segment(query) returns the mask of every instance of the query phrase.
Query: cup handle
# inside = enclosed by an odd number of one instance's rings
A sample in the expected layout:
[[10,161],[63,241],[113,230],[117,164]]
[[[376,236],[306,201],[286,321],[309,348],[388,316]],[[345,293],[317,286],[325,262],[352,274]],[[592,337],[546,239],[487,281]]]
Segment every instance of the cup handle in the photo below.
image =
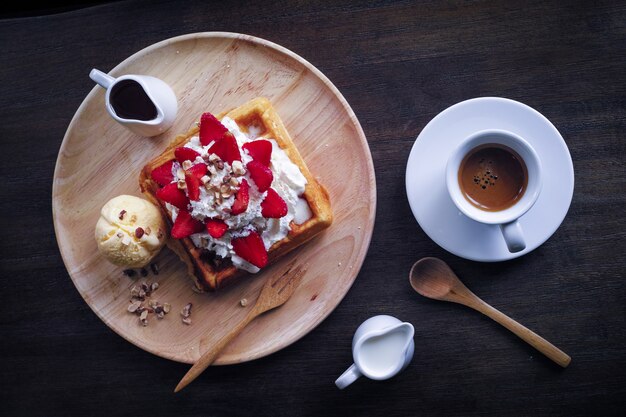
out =
[[509,251],[512,253],[520,252],[526,248],[526,245],[522,228],[518,220],[509,223],[501,224],[500,227],[501,230]]
[[361,372],[358,369],[354,363],[334,382],[339,389],[343,389],[355,381],[362,376]]
[[89,75],[91,79],[105,89],[108,89],[115,80],[116,79],[112,77],[105,73],[94,68],[95,69],[92,69]]

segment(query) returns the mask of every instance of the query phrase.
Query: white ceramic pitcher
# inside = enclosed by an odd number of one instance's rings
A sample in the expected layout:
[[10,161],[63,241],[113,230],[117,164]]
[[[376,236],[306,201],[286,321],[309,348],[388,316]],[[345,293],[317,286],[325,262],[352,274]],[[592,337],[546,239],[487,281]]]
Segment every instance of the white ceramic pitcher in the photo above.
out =
[[354,364],[349,367],[335,382],[338,388],[343,389],[364,375],[370,379],[383,380],[391,378],[406,368],[412,359],[414,351],[414,328],[410,323],[401,321],[394,317],[386,315],[379,315],[370,318],[361,324],[355,333],[352,345]]
[[[90,73],[90,78],[102,87],[106,89],[105,101],[106,109],[114,120],[126,127],[138,135],[149,137],[157,135],[162,133],[172,125],[176,117],[178,106],[176,97],[170,86],[160,79],[151,76],[143,75],[125,75],[115,78],[103,72],[93,68]],[[116,112],[111,100],[111,93],[117,84],[127,80],[136,82],[143,90],[156,109],[155,116],[147,120],[142,120],[135,118],[129,118],[121,117]]]

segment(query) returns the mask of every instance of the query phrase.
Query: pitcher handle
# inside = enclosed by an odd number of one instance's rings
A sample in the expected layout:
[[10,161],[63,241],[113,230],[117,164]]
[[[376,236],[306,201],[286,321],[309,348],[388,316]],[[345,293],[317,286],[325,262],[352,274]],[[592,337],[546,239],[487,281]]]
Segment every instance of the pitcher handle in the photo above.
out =
[[112,77],[105,73],[94,68],[95,69],[92,69],[89,75],[91,79],[105,89],[108,89],[115,80],[116,79]]
[[355,381],[362,376],[361,372],[358,369],[354,363],[334,382],[339,389],[343,389]]

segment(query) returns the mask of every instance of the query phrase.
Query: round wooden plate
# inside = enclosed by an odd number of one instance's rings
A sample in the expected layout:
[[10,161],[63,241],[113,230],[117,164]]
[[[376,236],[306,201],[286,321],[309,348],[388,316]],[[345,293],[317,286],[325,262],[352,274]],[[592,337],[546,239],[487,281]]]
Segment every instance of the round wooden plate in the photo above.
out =
[[[104,89],[96,86],[87,96],[72,119],[61,146],[54,175],[52,202],[56,236],[65,265],[77,289],[96,314],[112,329],[133,344],[162,357],[186,363],[195,362],[208,346],[217,340],[246,314],[239,301],[245,297],[250,305],[255,302],[260,288],[268,277],[281,271],[291,262],[308,263],[309,269],[296,293],[284,306],[253,321],[223,352],[215,364],[234,364],[265,356],[287,346],[305,335],[329,315],[347,293],[359,271],[369,246],[374,224],[376,201],[375,177],[370,152],[362,129],[350,106],[330,81],[310,63],[287,49],[259,38],[233,33],[212,32],[185,35],[154,44],[129,57],[110,72],[114,77],[129,73],[151,75],[162,79],[172,87],[179,99],[179,111],[175,124],[165,134],[152,138],[139,137],[117,124],[104,109]],[[258,96],[265,96],[273,103],[311,171],[329,191],[335,218],[331,228],[257,275],[245,277],[233,286],[212,294],[195,294],[182,262],[167,248],[156,259],[161,273],[143,278],[130,278],[99,255],[94,237],[94,229],[101,208],[108,199],[120,194],[140,195],[138,176],[141,168],[164,149],[176,134],[186,132],[205,110],[216,113],[236,107]],[[127,312],[130,288],[143,280],[161,284],[151,298],[172,304],[172,312],[162,320],[152,318],[147,327],[140,326],[137,316]],[[188,301],[193,303],[192,325],[182,324],[179,312]]]

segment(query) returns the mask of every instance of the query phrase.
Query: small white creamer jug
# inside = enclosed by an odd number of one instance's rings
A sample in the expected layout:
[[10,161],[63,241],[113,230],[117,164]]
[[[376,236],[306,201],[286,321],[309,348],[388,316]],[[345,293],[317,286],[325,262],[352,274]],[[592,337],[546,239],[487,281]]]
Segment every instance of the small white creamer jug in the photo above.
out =
[[176,97],[170,86],[160,79],[145,75],[124,75],[116,78],[96,69],[91,69],[90,78],[106,90],[105,101],[106,108],[112,118],[138,135],[149,137],[157,135],[167,130],[173,123],[176,117],[178,106]]
[[361,324],[353,336],[352,349],[354,362],[335,382],[338,388],[343,389],[363,375],[373,380],[383,380],[391,378],[406,368],[412,359],[414,351],[414,328],[410,323],[401,321],[394,317],[387,315],[379,315],[370,318]]

